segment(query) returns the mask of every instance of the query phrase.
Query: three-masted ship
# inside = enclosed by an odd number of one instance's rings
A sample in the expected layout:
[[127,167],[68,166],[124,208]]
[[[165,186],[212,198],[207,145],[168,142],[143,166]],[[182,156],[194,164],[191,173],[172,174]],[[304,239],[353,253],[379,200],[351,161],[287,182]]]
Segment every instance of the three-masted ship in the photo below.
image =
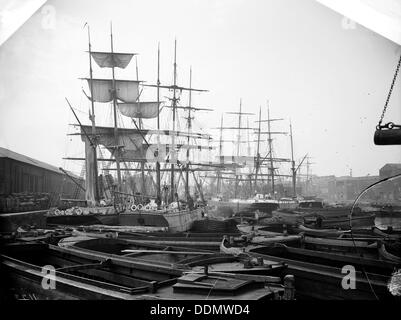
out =
[[[157,85],[145,84],[138,79],[138,65],[136,80],[128,80],[116,79],[115,68],[125,69],[136,54],[115,52],[113,44],[113,32],[110,33],[110,51],[104,52],[92,51],[88,26],[89,52],[89,77],[82,79],[88,83],[89,94],[84,93],[91,102],[90,125],[83,125],[67,99],[78,123],[79,132],[73,134],[81,137],[81,141],[85,144],[85,158],[65,158],[71,160],[85,161],[85,194],[87,207],[80,207],[75,215],[54,214],[47,219],[50,224],[97,224],[165,228],[173,232],[188,231],[194,222],[203,217],[205,204],[201,187],[197,180],[196,171],[208,169],[200,164],[192,163],[190,157],[192,151],[210,150],[210,146],[203,146],[195,143],[191,146],[191,141],[212,141],[211,135],[193,132],[191,123],[193,111],[206,110],[192,106],[192,91],[203,92],[207,90],[192,89],[192,69],[189,87],[177,86],[176,40],[174,51],[174,67],[173,84],[163,86],[160,81],[160,46],[158,50],[158,58]],[[161,104],[160,96],[162,90],[167,90],[172,95],[169,99],[172,104],[163,109],[172,111],[172,129],[161,129]],[[114,126],[110,127],[96,125],[95,112],[100,104],[111,104]],[[177,114],[179,109],[188,112],[188,131],[177,131]],[[99,67],[111,70],[111,78],[107,79],[94,78],[92,66],[93,60]],[[142,101],[141,95],[144,90],[157,90],[157,98],[153,101]],[[138,179],[134,180],[135,193],[130,182],[130,172],[140,172],[140,187],[136,186]],[[193,177],[199,200],[190,196],[190,173]],[[189,106],[182,106],[180,102],[182,92],[189,92]],[[157,129],[148,129],[144,127],[143,120],[156,120]],[[126,128],[119,125],[119,117],[131,120],[132,128]],[[185,184],[185,201],[179,198],[180,180]],[[106,163],[103,175],[99,175],[99,167],[100,163]],[[109,158],[97,156],[105,151],[110,154]],[[179,159],[180,152],[184,150],[184,160]]]
[[[243,126],[242,119],[245,116],[254,116],[250,113],[246,113],[242,111],[242,100],[240,104],[239,112],[230,112],[229,114],[238,115],[238,126],[234,127],[223,127],[223,118],[222,116],[220,130],[220,161],[225,164],[224,169],[216,171],[216,176],[208,176],[216,180],[217,192],[220,196],[213,199],[208,203],[212,206],[216,206],[222,214],[233,212],[236,216],[262,218],[267,216],[271,216],[272,212],[280,207],[294,207],[298,204],[292,199],[283,199],[277,196],[275,183],[277,178],[292,178],[294,195],[296,195],[295,187],[296,171],[295,164],[292,151],[292,159],[279,158],[274,157],[273,148],[273,135],[287,134],[284,132],[272,132],[270,123],[284,119],[274,119],[270,118],[270,111],[268,107],[268,119],[262,121],[262,109],[259,109],[258,128],[250,127],[248,122],[247,126]],[[222,155],[223,145],[224,142],[231,142],[235,144],[236,148],[236,155],[232,157]],[[277,163],[292,163],[292,175],[284,175],[277,172]],[[234,182],[234,194],[230,193],[228,198],[221,195],[224,181]],[[233,130],[238,131],[237,140],[223,140],[223,130]],[[262,154],[261,144],[263,135],[267,135],[268,149],[266,155]],[[240,154],[240,145],[247,142],[248,146],[246,156]],[[252,155],[250,144],[256,141],[256,154]],[[261,123],[267,123],[268,129],[266,132],[262,131]],[[258,137],[253,141],[249,140],[250,132]],[[248,135],[248,139],[242,140],[244,130]],[[292,127],[291,129],[291,142],[292,140]],[[293,149],[292,141],[291,143],[291,149]],[[267,172],[263,171],[267,168]]]

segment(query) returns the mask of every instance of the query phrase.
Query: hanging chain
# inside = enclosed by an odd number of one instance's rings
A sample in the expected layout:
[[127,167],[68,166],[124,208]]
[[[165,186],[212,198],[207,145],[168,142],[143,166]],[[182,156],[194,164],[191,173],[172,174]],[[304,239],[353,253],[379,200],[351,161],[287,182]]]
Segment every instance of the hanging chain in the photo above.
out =
[[[386,112],[388,107],[393,90],[396,82],[397,77],[399,73],[401,66],[401,55],[395,72],[395,73],[390,89],[381,117],[379,122],[378,127],[379,131],[382,127],[383,129],[382,123]],[[383,127],[387,127],[389,126],[385,126]]]

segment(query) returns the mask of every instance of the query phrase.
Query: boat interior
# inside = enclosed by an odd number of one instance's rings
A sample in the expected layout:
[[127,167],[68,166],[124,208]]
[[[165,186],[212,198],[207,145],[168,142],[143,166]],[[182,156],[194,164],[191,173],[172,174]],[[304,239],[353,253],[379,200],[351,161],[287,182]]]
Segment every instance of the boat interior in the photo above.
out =
[[[231,298],[236,297],[262,299],[272,296],[274,290],[266,290],[264,282],[253,279],[241,277],[241,271],[237,277],[221,272],[216,275],[209,273],[207,268],[196,272],[187,272],[191,269],[171,268],[177,262],[188,260],[189,264],[200,266],[224,262],[232,262],[234,257],[206,255],[206,261],[199,258],[199,253],[175,252],[182,249],[168,248],[172,253],[160,254],[148,249],[148,253],[153,259],[138,259],[128,256],[137,253],[123,251],[129,248],[111,240],[109,245],[102,246],[108,239],[96,239],[91,243],[85,243],[80,247],[95,249],[101,247],[105,254],[89,250],[85,252],[82,248],[77,247],[63,248],[42,243],[15,243],[4,247],[2,258],[2,274],[8,281],[26,279],[35,283],[39,286],[43,278],[43,268],[47,266],[54,266],[57,282],[67,287],[67,292],[74,289],[78,286],[79,290],[95,296],[103,295],[109,298],[130,298],[146,295],[151,295],[157,299],[200,299],[205,296],[212,295],[222,298]],[[266,274],[282,270],[282,266],[276,269],[272,268],[264,268]],[[154,262],[163,258],[165,260],[156,264]],[[120,252],[119,256],[110,254]],[[138,246],[133,250],[141,250]]]

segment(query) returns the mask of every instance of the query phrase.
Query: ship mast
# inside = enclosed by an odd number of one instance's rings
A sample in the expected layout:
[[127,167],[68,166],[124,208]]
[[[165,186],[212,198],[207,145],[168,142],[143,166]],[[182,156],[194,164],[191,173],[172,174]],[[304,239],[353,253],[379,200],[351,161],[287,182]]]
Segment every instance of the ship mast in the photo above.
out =
[[[98,203],[100,199],[99,191],[98,176],[97,151],[97,147],[95,139],[96,135],[95,112],[93,94],[93,89],[90,85],[91,103],[91,113],[90,118],[92,126],[92,131],[93,141],[92,145],[93,149],[93,173],[92,171],[94,182],[94,204]],[[91,52],[91,47],[90,28],[88,24],[88,40],[89,62],[90,79],[92,83],[93,78],[93,74]],[[87,188],[88,192],[91,188]],[[91,174],[91,172],[88,173]]]
[[[121,182],[120,157],[120,151],[118,135],[117,114],[117,98],[116,93],[115,72],[115,68],[113,64],[112,67],[112,77],[113,99],[113,105],[114,127],[114,131],[115,149],[114,154],[116,162],[117,170],[117,179],[118,183],[117,187],[117,191],[121,191]],[[114,52],[113,44],[113,40],[112,23],[110,23],[110,36],[111,52],[112,56]]]
[[[145,172],[145,163],[143,158],[142,161],[140,163],[141,171],[142,195],[145,195],[146,193]],[[138,65],[137,56],[135,56],[136,68],[136,78],[138,82],[139,80],[139,74]],[[141,130],[143,129],[143,123],[142,118],[139,118],[139,126],[138,124],[139,130]],[[137,101],[138,105],[139,107],[140,105],[140,100],[139,96]],[[145,138],[144,140],[146,141]]]
[[[235,199],[237,197],[239,181],[243,181],[243,179],[239,179],[238,175],[242,175],[237,173],[237,167],[236,163],[240,158],[240,147],[241,143],[249,143],[249,139],[246,141],[241,141],[241,130],[250,130],[254,128],[246,127],[242,127],[242,116],[245,115],[252,116],[255,114],[249,113],[242,113],[242,99],[240,99],[240,103],[239,112],[226,112],[226,114],[234,115],[238,115],[238,126],[234,127],[223,127],[223,115],[221,121],[221,126],[215,129],[220,129],[220,156],[219,154],[220,160],[220,164],[217,176],[218,181],[221,185],[221,180],[235,180],[235,184],[234,197]],[[229,174],[234,176],[236,177],[231,178],[227,178],[222,176],[221,169],[223,164],[222,162],[224,157],[222,155],[222,150],[223,142],[229,142],[236,143],[237,148],[236,149],[236,156],[233,156],[233,164],[234,170]],[[237,139],[231,140],[223,140],[223,130],[237,130],[238,132]]]
[[189,89],[190,89],[189,94],[189,98],[188,119],[188,131],[187,144],[188,144],[186,152],[186,172],[185,191],[187,202],[190,196],[189,191],[189,168],[190,162],[189,155],[190,157],[189,151],[190,139],[190,135],[189,137],[192,127],[192,116],[191,112],[192,104],[192,90],[191,92],[192,86],[192,67],[190,68],[190,72]]
[[259,114],[258,129],[257,148],[256,162],[255,183],[255,192],[257,192],[257,183],[259,170],[260,164],[260,147],[261,129],[261,125],[262,121],[261,116],[261,108],[260,106]]
[[170,201],[174,203],[175,187],[175,181],[174,177],[175,171],[174,161],[176,161],[175,148],[175,141],[176,119],[176,114],[177,100],[178,100],[176,96],[177,76],[176,50],[177,48],[177,41],[175,38],[174,55],[174,64],[173,85],[174,85],[172,102],[173,112],[173,129],[172,144],[171,171],[171,183],[170,187],[171,189]]
[[[221,118],[220,134],[219,147],[219,159],[220,164],[222,164],[222,160],[223,142],[223,115],[222,113]],[[221,170],[219,167],[218,171],[217,182],[217,194],[220,194],[221,192]]]
[[[252,195],[252,181],[253,183],[252,174],[252,168],[250,168],[248,177],[249,179],[249,193],[251,197]],[[247,135],[247,145],[248,143],[247,150],[247,154],[250,155],[251,155],[251,148],[250,135],[248,130]],[[249,119],[247,116],[247,126],[249,129]]]
[[[159,74],[159,64],[160,50],[158,50],[158,81],[157,85],[149,85],[145,84],[142,86],[149,87],[157,87],[158,91],[158,102],[160,98],[159,93],[160,88],[171,90],[173,91],[173,97],[168,99],[172,101],[172,105],[167,108],[172,108],[173,114],[173,120],[172,141],[170,151],[170,180],[170,203],[175,201],[176,188],[175,181],[175,163],[178,159],[176,149],[175,136],[183,136],[182,133],[176,132],[176,125],[177,109],[205,110],[207,109],[203,109],[188,107],[184,107],[178,106],[178,102],[180,99],[177,95],[177,90],[181,92],[184,91],[188,91],[207,92],[207,90],[196,89],[177,86],[177,61],[176,57],[177,51],[177,40],[175,40],[174,47],[174,66],[173,85],[160,85]],[[188,136],[192,137],[204,139],[206,136],[209,140],[211,136],[199,134],[188,134],[188,131],[185,135],[187,138]],[[158,116],[158,131],[160,134],[160,120]],[[160,165],[157,164],[158,170],[156,171],[160,171]],[[160,180],[158,177],[158,185],[160,185]]]
[[[240,105],[238,117],[238,126],[237,145],[237,154],[236,152],[237,159],[239,159],[240,153],[241,134],[242,107],[242,97],[240,100]],[[237,198],[238,188],[238,176],[236,173],[235,178],[235,187],[234,198]]]
[[276,175],[275,173],[274,162],[289,162],[292,160],[284,159],[276,159],[274,158],[273,149],[273,141],[272,136],[275,135],[285,135],[288,133],[286,132],[272,132],[271,129],[271,123],[277,121],[281,121],[284,119],[272,119],[270,118],[270,114],[269,101],[267,101],[267,107],[268,119],[265,121],[261,121],[263,122],[267,122],[268,124],[268,129],[267,136],[268,134],[269,156],[269,172],[270,170],[269,176],[271,179],[271,189],[273,198],[275,198],[275,176],[279,177],[283,175]]
[[[160,148],[160,43],[158,44],[157,65],[157,101],[159,110],[157,116],[157,125],[158,137],[157,135],[158,148]],[[156,165],[156,176],[157,194],[157,198],[161,203],[161,184],[160,167],[159,156],[159,152],[158,155]]]
[[296,192],[296,171],[294,157],[293,137],[292,125],[291,121],[290,123],[290,130],[291,148],[291,153],[292,171],[292,176],[293,194],[293,195],[295,199],[297,195]]
[[272,143],[271,124],[270,114],[269,105],[268,106],[267,110],[268,116],[268,140],[269,148],[270,168],[271,181],[272,195],[274,199],[275,197],[275,180],[274,173],[275,175],[274,169],[273,156]]
[[307,160],[306,167],[307,165],[306,182],[306,189],[305,191],[307,195],[309,195],[310,183],[312,178],[311,171],[311,166],[316,163],[310,162],[311,158],[309,155],[308,155],[306,159]]

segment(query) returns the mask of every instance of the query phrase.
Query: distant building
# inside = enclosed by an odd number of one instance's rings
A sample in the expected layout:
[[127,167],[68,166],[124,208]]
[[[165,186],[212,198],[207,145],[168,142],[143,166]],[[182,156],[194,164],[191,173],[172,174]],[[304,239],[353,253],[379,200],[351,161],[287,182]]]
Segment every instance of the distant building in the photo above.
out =
[[316,196],[325,200],[332,202],[336,201],[335,193],[336,179],[335,175],[327,176],[323,176],[319,177],[314,175],[310,179],[309,181],[305,183],[304,194],[306,196]]
[[[6,196],[13,193],[21,193],[25,192],[34,193],[49,193],[54,201],[61,197],[69,199],[84,199],[85,196],[83,190],[80,188],[58,168],[49,164],[39,161],[29,157],[4,148],[0,148],[0,196]],[[71,175],[79,184],[84,185],[84,180],[72,174]]]
[[[311,176],[308,182],[297,183],[302,186],[302,195],[307,196],[316,196],[321,198],[328,202],[350,202],[355,200],[365,189],[381,180],[401,174],[401,164],[385,164],[379,171],[379,175],[373,176],[356,177],[348,176],[341,177],[329,176]],[[378,184],[363,194],[361,201],[378,202],[397,202],[401,201],[401,176],[400,178]]]
[[391,177],[401,173],[401,164],[387,164],[381,168],[379,172],[380,178],[383,179]]
[[[354,177],[347,176],[343,177],[336,178],[335,196],[335,200],[340,202],[343,201],[353,201],[367,188],[380,180],[380,176],[376,176]],[[374,201],[378,199],[377,191],[373,190],[372,191],[368,191],[362,196],[361,201],[365,200]]]
[[[378,188],[379,194],[379,201],[384,202],[388,202],[401,201],[401,177],[381,183]],[[401,164],[387,164],[381,168],[379,172],[380,176],[380,179],[384,179],[392,177],[401,174]]]

